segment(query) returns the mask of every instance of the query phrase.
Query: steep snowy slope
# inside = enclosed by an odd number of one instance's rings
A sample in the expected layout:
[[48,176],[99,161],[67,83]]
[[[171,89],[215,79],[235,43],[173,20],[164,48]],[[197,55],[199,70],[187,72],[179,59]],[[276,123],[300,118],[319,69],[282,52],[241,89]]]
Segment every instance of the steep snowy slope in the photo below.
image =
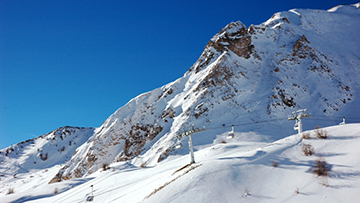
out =
[[[360,13],[359,4],[349,6],[339,6],[328,11],[297,9],[274,14],[268,21],[260,25],[253,25],[248,28],[240,22],[230,23],[210,40],[201,56],[184,76],[171,83],[147,93],[140,95],[118,110],[105,121],[101,127],[97,128],[87,143],[81,146],[71,160],[58,173],[51,182],[87,176],[110,163],[132,160],[136,165],[152,166],[172,155],[181,155],[187,153],[187,149],[176,150],[174,137],[179,132],[193,124],[197,127],[205,127],[207,131],[199,133],[195,141],[197,146],[211,144],[217,134],[230,130],[231,123],[240,126],[237,130],[244,132],[252,131],[256,134],[261,134],[264,139],[273,140],[281,138],[293,132],[293,123],[287,122],[287,116],[294,111],[305,107],[321,127],[341,122],[341,117],[356,118],[360,112],[359,100],[360,56]],[[304,121],[305,129],[312,129],[315,125],[313,120]]]
[[[37,185],[36,179],[31,186],[37,186],[36,190],[30,188],[22,192],[16,191],[21,188],[21,181],[13,194],[9,195],[0,194],[1,202],[18,202],[22,201],[37,202],[84,202],[86,198],[91,192],[91,185],[93,185],[94,202],[207,202],[331,202],[357,202],[360,196],[358,192],[360,188],[360,160],[358,156],[360,152],[360,124],[346,124],[322,129],[329,135],[327,139],[317,139],[315,131],[308,131],[311,139],[301,140],[299,135],[289,136],[271,143],[262,142],[250,133],[243,133],[235,132],[235,138],[226,142],[220,142],[226,140],[224,135],[218,136],[214,143],[195,152],[196,163],[189,166],[190,157],[187,155],[179,156],[173,160],[167,159],[160,163],[155,167],[136,167],[128,161],[111,164],[108,171],[98,171],[87,177],[58,183]],[[327,176],[318,176],[313,172],[317,157],[321,156],[329,171]],[[313,147],[315,153],[311,156],[304,156],[302,147],[309,144]],[[51,179],[49,173],[51,168],[48,173],[41,173]],[[59,194],[54,195],[57,187]],[[60,192],[69,188],[73,187],[65,192]]]

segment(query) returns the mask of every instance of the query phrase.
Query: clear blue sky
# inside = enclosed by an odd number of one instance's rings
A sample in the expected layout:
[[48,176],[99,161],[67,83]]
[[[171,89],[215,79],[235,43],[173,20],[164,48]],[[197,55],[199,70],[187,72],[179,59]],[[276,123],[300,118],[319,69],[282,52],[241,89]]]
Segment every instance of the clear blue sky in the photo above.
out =
[[42,135],[62,126],[99,127],[109,116],[135,96],[162,86],[182,76],[199,57],[210,38],[230,22],[240,20],[247,26],[264,22],[276,12],[297,8],[326,9],[342,4],[353,4],[357,1],[314,0],[294,1],[216,1],[188,1],[184,0],[174,1],[131,1],[55,0],[22,0],[0,0],[0,149],[22,141]]

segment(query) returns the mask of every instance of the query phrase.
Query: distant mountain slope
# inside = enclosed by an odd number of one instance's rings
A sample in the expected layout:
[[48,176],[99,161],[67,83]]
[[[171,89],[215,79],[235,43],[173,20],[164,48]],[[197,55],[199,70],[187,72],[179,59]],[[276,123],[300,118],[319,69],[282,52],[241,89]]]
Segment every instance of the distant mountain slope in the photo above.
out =
[[0,150],[0,161],[1,165],[0,170],[1,175],[9,178],[16,177],[16,174],[23,173],[28,173],[34,170],[46,169],[56,165],[63,164],[70,160],[76,149],[87,141],[89,137],[94,133],[94,128],[82,128],[65,126],[67,127],[62,127],[51,132],[34,139],[30,139],[4,149]]
[[[101,127],[97,128],[87,143],[81,146],[71,160],[59,172],[53,181],[82,177],[96,171],[105,164],[133,159],[139,165],[154,165],[171,155],[187,153],[187,149],[176,150],[174,138],[179,131],[192,124],[214,130],[211,136],[207,131],[199,133],[195,139],[197,145],[212,144],[215,134],[230,130],[228,126],[234,124],[242,125],[238,130],[244,132],[252,131],[261,134],[271,140],[278,139],[293,132],[293,123],[289,123],[286,118],[292,111],[307,107],[309,113],[327,118],[340,117],[331,123],[325,123],[319,120],[315,121],[320,125],[328,125],[341,122],[341,117],[355,117],[359,115],[360,41],[360,13],[359,4],[350,6],[338,6],[327,11],[319,10],[295,9],[274,14],[270,19],[259,25],[251,25],[248,29],[241,21],[230,23],[210,40],[201,56],[184,76],[173,82],[134,98],[108,118]],[[314,120],[311,126],[307,126],[308,129],[314,127]]]

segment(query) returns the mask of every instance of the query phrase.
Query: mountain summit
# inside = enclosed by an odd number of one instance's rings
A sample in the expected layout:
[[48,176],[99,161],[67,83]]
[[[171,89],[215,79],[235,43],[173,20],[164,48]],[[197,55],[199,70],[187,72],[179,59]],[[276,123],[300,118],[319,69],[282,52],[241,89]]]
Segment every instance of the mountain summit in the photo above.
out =
[[349,6],[338,6],[326,11],[322,10],[297,9],[276,13],[264,23],[247,27],[240,21],[230,23],[211,39],[198,59],[183,76],[175,81],[149,92],[142,94],[131,100],[113,114],[98,129],[64,127],[35,140],[27,141],[25,147],[29,152],[13,147],[2,150],[0,156],[2,163],[12,161],[17,164],[15,153],[28,153],[29,157],[23,156],[24,161],[11,172],[20,172],[46,168],[56,165],[59,169],[48,182],[52,183],[87,176],[112,163],[126,161],[136,166],[154,166],[165,159],[173,159],[179,155],[187,154],[189,150],[185,143],[187,139],[180,140],[185,148],[176,149],[176,138],[177,134],[194,126],[205,130],[192,136],[196,151],[218,141],[217,136],[231,130],[231,125],[235,125],[236,132],[248,132],[250,137],[265,141],[273,141],[295,133],[292,122],[288,121],[288,116],[294,111],[305,109],[312,114],[312,118],[304,121],[304,130],[313,129],[315,125],[326,126],[340,123],[343,117],[350,119],[360,115],[360,104],[359,100],[360,90],[360,3]]
[[[204,127],[208,130],[200,133],[194,138],[197,145],[204,145],[214,143],[215,135],[230,130],[231,123],[240,126],[237,130],[243,132],[250,131],[268,136],[263,139],[275,140],[293,132],[293,124],[286,120],[291,112],[305,108],[310,113],[324,118],[351,117],[359,114],[360,107],[358,103],[360,70],[360,13],[359,4],[349,6],[338,6],[327,11],[321,10],[295,9],[274,14],[270,19],[259,25],[252,25],[248,28],[240,21],[230,23],[210,40],[200,57],[183,77],[162,87],[138,96],[119,109],[99,127],[86,143],[77,149],[75,155],[59,172],[53,180],[53,182],[86,176],[100,169],[103,165],[115,162],[132,160],[134,164],[152,166],[171,155],[187,153],[187,148],[176,150],[174,138],[178,132],[193,124],[197,127]],[[315,121],[320,125],[328,125],[341,122],[340,119],[329,123]],[[214,133],[208,134],[209,129]],[[315,126],[307,126],[308,129]]]

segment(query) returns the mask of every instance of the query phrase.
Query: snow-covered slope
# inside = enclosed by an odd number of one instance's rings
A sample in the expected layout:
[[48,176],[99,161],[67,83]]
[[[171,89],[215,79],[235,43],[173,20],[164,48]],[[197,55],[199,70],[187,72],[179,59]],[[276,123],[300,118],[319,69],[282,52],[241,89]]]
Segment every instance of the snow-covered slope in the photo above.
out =
[[[267,200],[285,200],[284,193],[274,196],[270,193],[279,185],[279,189],[294,190],[298,187],[302,194],[312,195],[305,184],[315,184],[308,169],[312,162],[309,157],[301,157],[298,161],[296,151],[301,145],[295,136],[283,138],[294,133],[294,123],[286,118],[294,111],[305,108],[313,117],[303,119],[304,130],[313,129],[317,123],[320,127],[339,124],[345,116],[347,123],[359,122],[360,108],[360,38],[360,4],[349,6],[338,6],[327,11],[298,9],[277,13],[264,23],[247,28],[240,21],[231,23],[224,28],[209,41],[200,57],[183,77],[162,87],[138,96],[119,109],[97,129],[70,129],[83,135],[74,140],[68,136],[59,137],[69,128],[60,129],[41,138],[26,142],[22,149],[20,145],[1,150],[2,168],[0,199],[21,201],[42,198],[53,195],[56,188],[61,192],[78,185],[78,189],[65,192],[66,196],[58,196],[50,201],[71,202],[83,201],[83,196],[90,185],[104,181],[112,187],[103,186],[95,192],[106,202],[118,200],[122,202],[154,201],[155,196],[164,202],[179,201],[188,198],[205,202],[210,199],[231,201],[235,196],[229,194],[237,193],[240,198],[244,197],[244,189],[249,190],[254,201]],[[191,128],[192,123],[195,128],[206,129],[193,135],[196,159],[199,163],[174,172],[189,162],[187,139],[182,139],[183,149],[176,149],[175,137],[179,132]],[[315,149],[325,147],[320,143],[330,143],[329,147],[336,147],[336,142],[357,143],[356,133],[343,134],[329,128],[336,139],[323,141],[312,139]],[[282,174],[282,170],[289,171],[289,176],[302,171],[304,182],[295,182],[298,186],[292,185],[280,177],[278,183],[275,179]],[[327,151],[322,152],[326,160],[356,153],[358,149],[349,149],[349,152],[334,152],[327,157]],[[227,132],[231,130],[231,125],[235,125],[236,138],[221,145]],[[357,180],[358,161],[353,164],[343,160],[343,165],[356,168],[353,176],[344,169],[345,173]],[[358,133],[358,125],[347,125],[337,128]],[[9,188],[20,188],[21,195],[5,195]],[[346,185],[340,191],[350,194],[357,184]],[[192,178],[200,181],[185,182],[182,178],[196,171]],[[213,182],[219,182],[227,191],[217,192]],[[164,197],[156,195],[165,188],[171,188]],[[276,182],[273,186],[261,186],[260,177],[268,184]],[[280,167],[270,167],[273,159],[279,162]],[[176,182],[184,185],[177,187],[167,187]],[[101,172],[109,164],[113,170]],[[196,197],[189,193],[200,192],[202,196]],[[56,143],[52,141],[52,136],[57,137]],[[111,195],[112,191],[122,195]],[[315,194],[323,194],[319,189]],[[277,173],[266,173],[271,170]],[[38,187],[43,190],[33,190]],[[103,198],[113,198],[108,201]],[[351,160],[356,156],[350,155]]]
[[[37,178],[35,174],[41,171],[48,171],[49,168],[56,167],[58,171],[61,164],[64,164],[69,161],[78,147],[85,143],[94,132],[94,128],[87,128],[71,127],[65,126],[67,127],[62,127],[51,132],[34,139],[30,139],[4,149],[0,150],[0,176],[1,174],[0,181],[1,186],[0,189],[0,193],[3,194],[7,192],[6,185],[15,180],[26,182]],[[45,183],[50,182],[47,178]]]
[[[293,126],[287,121],[287,117],[291,112],[305,107],[320,126],[327,126],[341,122],[341,117],[356,118],[360,111],[358,97],[359,93],[360,63],[360,11],[358,5],[339,6],[327,11],[319,10],[294,9],[289,11],[277,13],[264,23],[247,28],[240,22],[230,23],[211,39],[197,61],[183,77],[162,87],[138,96],[122,107],[107,119],[101,127],[97,129],[87,143],[79,148],[78,152],[72,159],[56,176],[55,180],[83,177],[96,171],[105,164],[122,161],[133,160],[137,164],[152,166],[172,155],[187,153],[185,149],[176,151],[174,138],[178,132],[192,124],[198,127],[204,127],[208,130],[212,129],[215,133],[201,132],[196,141],[197,145],[211,144],[216,134],[222,132],[232,124],[238,125],[241,132],[256,132],[271,140],[279,139],[293,132]],[[313,129],[314,121],[309,119],[309,125],[305,125],[304,129]]]
[[[15,189],[14,194],[8,195],[0,194],[1,202],[84,202],[87,196],[91,194],[91,185],[93,185],[94,202],[220,202],[355,202],[359,199],[360,179],[360,160],[358,156],[360,152],[360,124],[348,124],[329,127],[324,129],[328,135],[328,139],[318,139],[314,130],[309,131],[310,139],[302,140],[300,135],[293,135],[270,143],[264,142],[248,133],[235,132],[235,138],[227,141],[225,135],[218,135],[213,144],[203,147],[197,147],[195,154],[196,164],[188,165],[191,158],[187,155],[179,156],[174,160],[166,159],[155,167],[138,167],[128,162],[120,162],[109,165],[111,169],[98,171],[85,178],[60,182],[49,185],[45,184],[39,185],[37,181],[22,183],[18,180],[12,185]],[[318,176],[313,172],[315,163],[320,155],[330,170],[327,176]],[[314,154],[310,156],[304,156],[302,146],[309,144],[314,148]],[[39,173],[44,177],[51,178],[54,168],[45,173]],[[27,186],[25,190],[20,193],[20,188]],[[55,191],[59,191],[59,195],[54,195]]]

